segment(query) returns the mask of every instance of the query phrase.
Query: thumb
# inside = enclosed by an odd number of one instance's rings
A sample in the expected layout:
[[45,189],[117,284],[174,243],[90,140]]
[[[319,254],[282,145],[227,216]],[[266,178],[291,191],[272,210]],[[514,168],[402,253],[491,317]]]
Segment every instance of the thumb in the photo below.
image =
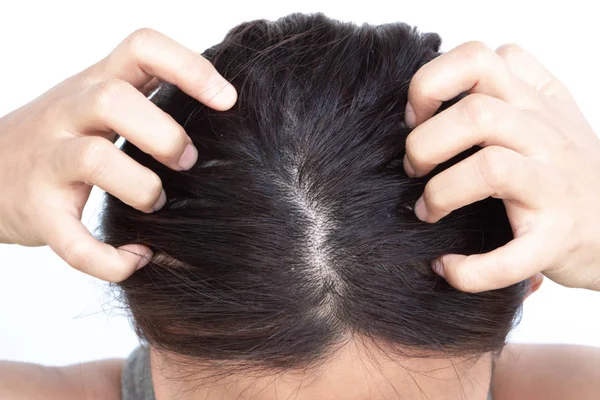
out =
[[437,274],[445,278],[448,283],[459,290],[472,293],[502,288],[506,287],[524,280],[545,269],[544,261],[547,257],[548,249],[543,240],[531,234],[516,238],[507,244],[488,253],[465,256],[466,255],[451,254],[445,255],[435,260],[432,267]]

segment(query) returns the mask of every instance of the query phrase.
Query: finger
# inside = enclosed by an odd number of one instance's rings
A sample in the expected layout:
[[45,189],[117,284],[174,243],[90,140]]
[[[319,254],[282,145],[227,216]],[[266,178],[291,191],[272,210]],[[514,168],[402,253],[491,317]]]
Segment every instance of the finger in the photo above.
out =
[[72,267],[90,275],[106,281],[119,282],[127,278],[140,267],[146,264],[152,255],[149,248],[139,245],[128,245],[118,249],[97,241],[76,217],[68,213],[62,213],[55,213],[55,221],[46,241],[54,252]]
[[97,186],[118,198],[125,203],[139,210],[147,213],[156,211],[164,206],[166,199],[160,178],[152,171],[136,162],[110,142],[101,137],[89,136],[70,140],[63,145],[62,151],[57,161],[57,173],[64,179],[70,182],[83,182]]
[[140,92],[128,83],[120,80],[113,79],[104,81],[89,88],[79,97],[75,99],[69,110],[71,117],[71,129],[78,134],[99,131],[115,132],[134,144],[144,152],[151,155],[157,160],[175,170],[188,170],[196,162],[197,152],[186,132],[174,119],[151,102]]
[[465,256],[456,254],[444,255],[434,263],[434,271],[445,278],[448,283],[459,290],[473,293],[503,288],[524,280],[547,268],[549,251],[545,242],[535,235],[531,234],[516,238],[507,244],[488,253]]
[[183,46],[167,36],[151,29],[142,29],[135,32],[127,38],[105,59],[99,63],[103,79],[117,78],[128,82],[137,88],[141,88],[155,77],[173,84],[191,96],[210,107],[219,110],[225,110],[231,108],[237,99],[237,93],[233,86],[229,83],[219,74],[211,63],[199,54]]
[[[510,104],[496,98],[482,94],[470,94],[451,107],[422,123],[409,134],[406,141],[406,170],[412,176],[422,176],[427,174],[439,164],[476,145],[483,146],[496,145],[505,147],[526,155],[548,145],[553,141],[557,143],[564,139],[553,130],[549,128],[538,119],[533,118]],[[544,140],[540,141],[541,136]]]
[[432,116],[442,103],[455,97],[464,92],[481,93],[501,99],[519,107],[537,104],[537,92],[514,75],[509,69],[504,61],[494,52],[482,43],[476,42],[468,42],[434,59],[419,69],[412,79],[409,87],[406,120],[410,126],[415,126]]
[[497,198],[514,201],[530,209],[536,209],[542,206],[544,200],[550,194],[544,189],[548,186],[543,180],[542,175],[533,161],[511,150],[497,146],[490,146],[482,149],[473,155],[434,176],[426,185],[423,194],[415,206],[415,213],[421,220],[432,223],[436,222],[453,211],[491,196]]
[[534,88],[539,92],[547,96],[567,99],[571,99],[570,93],[567,87],[561,82],[534,57],[518,45],[514,44],[506,44],[497,48],[496,52],[506,63],[511,71],[522,80]]

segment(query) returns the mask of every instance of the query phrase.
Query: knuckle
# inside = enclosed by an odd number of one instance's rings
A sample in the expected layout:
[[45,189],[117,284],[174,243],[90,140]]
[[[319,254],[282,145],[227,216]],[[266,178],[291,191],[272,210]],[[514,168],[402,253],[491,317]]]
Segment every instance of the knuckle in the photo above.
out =
[[412,166],[416,168],[420,168],[427,163],[426,162],[427,157],[424,151],[420,148],[419,139],[415,134],[412,133],[408,135],[405,144],[405,151],[408,156]]
[[524,49],[522,47],[515,43],[508,43],[499,47],[495,52],[503,58],[508,59],[515,57],[518,57],[525,53]]
[[150,28],[145,27],[138,29],[131,34],[125,41],[126,46],[130,53],[137,55],[145,51],[148,44],[157,36],[158,32]]
[[185,147],[187,134],[185,132],[179,125],[175,123],[176,126],[172,127],[165,135],[159,146],[157,146],[154,155],[159,158],[164,160],[173,159],[177,158],[183,151],[184,147]]
[[435,97],[436,88],[433,86],[433,82],[431,79],[427,79],[428,73],[427,65],[418,70],[413,77],[411,81],[409,89],[410,95],[409,97],[416,97],[420,99],[423,99]]
[[67,263],[73,267],[81,271],[85,269],[86,265],[89,265],[92,255],[89,247],[86,242],[80,241],[70,241],[69,246],[65,249],[64,254],[64,258]]
[[469,95],[460,101],[461,108],[468,122],[476,127],[482,128],[488,126],[493,122],[494,118],[493,105],[489,97],[483,94],[475,93]]
[[466,273],[468,272],[464,272],[457,277],[456,284],[457,289],[461,290],[461,291],[469,293],[476,293],[481,291],[476,284],[474,278],[473,280],[472,274]]
[[425,187],[423,194],[423,200],[427,206],[427,210],[431,213],[436,215],[443,214],[447,214],[447,205],[443,193],[439,188],[437,181],[437,176],[429,181]]
[[138,204],[135,205],[135,208],[142,209],[150,209],[154,206],[160,195],[162,191],[162,182],[160,178],[156,174],[152,173],[145,180],[146,190],[141,191],[138,196],[137,199]]
[[477,169],[486,185],[496,192],[505,186],[510,178],[510,174],[512,169],[510,160],[508,158],[505,150],[497,146],[490,146],[480,150],[479,162],[477,164]]
[[407,136],[405,143],[405,150],[411,159],[411,162],[414,157],[415,153],[419,152],[418,151],[417,147],[417,141],[415,135],[412,133]]
[[111,113],[116,101],[128,88],[128,84],[122,80],[116,79],[110,79],[97,84],[94,88],[92,96],[93,111],[95,115],[101,118],[104,118]]
[[476,278],[475,274],[465,268],[459,268],[453,273],[452,285],[459,290],[464,292],[471,293],[476,293],[482,291],[482,289],[479,283]]
[[84,144],[82,145],[77,157],[78,161],[78,167],[85,179],[93,179],[103,174],[107,167],[106,159],[108,159],[108,155],[113,145],[105,139],[97,137],[85,138]]
[[469,41],[465,43],[460,46],[463,51],[468,54],[475,56],[477,56],[483,53],[487,54],[491,51],[489,47],[484,43],[481,41],[474,40],[476,41]]
[[487,45],[480,41],[470,41],[463,44],[460,49],[468,60],[468,62],[473,63],[479,65],[485,65],[489,62],[490,58],[490,54],[494,52],[487,46]]

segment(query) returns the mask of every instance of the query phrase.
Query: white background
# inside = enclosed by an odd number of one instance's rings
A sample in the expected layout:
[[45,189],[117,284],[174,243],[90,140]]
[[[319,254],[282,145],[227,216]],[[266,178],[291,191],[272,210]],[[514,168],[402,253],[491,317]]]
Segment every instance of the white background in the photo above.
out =
[[[228,29],[243,21],[259,18],[275,18],[297,11],[309,12],[322,11],[331,17],[358,22],[380,23],[402,21],[418,26],[421,30],[439,32],[444,40],[443,49],[447,50],[465,41],[478,39],[494,48],[506,42],[516,42],[532,52],[569,86],[593,126],[600,132],[600,114],[597,109],[600,86],[597,40],[600,30],[593,1],[544,2],[532,1],[412,1],[281,1],[272,3],[257,1],[86,1],[24,1],[0,2],[0,116],[29,101],[66,77],[88,66],[105,55],[131,32],[140,27],[150,27],[160,30],[198,52],[221,40]],[[0,359],[20,360],[59,365],[109,357],[124,357],[138,342],[126,318],[106,285],[71,269],[46,248],[30,249],[0,244]],[[547,280],[540,291],[526,302],[522,324],[512,335],[513,341],[574,343],[600,346],[600,293],[562,288]],[[84,221],[93,229],[100,195],[96,192],[84,215]]]

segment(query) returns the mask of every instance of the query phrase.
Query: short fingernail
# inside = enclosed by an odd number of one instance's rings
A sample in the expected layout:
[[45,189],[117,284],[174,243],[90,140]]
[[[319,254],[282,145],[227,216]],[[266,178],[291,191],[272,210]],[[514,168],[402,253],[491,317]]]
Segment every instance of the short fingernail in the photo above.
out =
[[191,144],[188,144],[185,149],[178,162],[178,164],[182,170],[188,170],[193,167],[197,160],[198,156],[198,152],[195,146]]
[[[136,270],[141,268],[148,264],[152,258],[153,254],[152,250],[146,246],[142,245],[136,245],[129,244],[117,248],[122,251],[127,259],[130,260],[134,257],[139,257],[136,265]],[[121,281],[120,279],[115,282]]]
[[415,204],[414,210],[416,215],[420,220],[425,221],[428,215],[428,212],[424,202],[423,196],[419,197],[419,198]]
[[409,160],[407,155],[405,155],[404,158],[403,164],[406,172],[409,177],[414,177],[416,176],[416,172]]
[[230,108],[235,102],[237,98],[237,92],[231,83],[230,83],[219,74],[215,74],[209,78],[207,91],[206,92],[210,100],[211,105],[224,109]]
[[153,208],[153,210],[154,212],[160,210],[166,203],[166,194],[164,190],[164,188],[161,192],[159,199],[158,199]]
[[137,266],[137,270],[141,269],[149,263],[153,255],[151,251],[150,251],[147,253],[142,254],[139,261]]
[[432,270],[438,275],[442,277],[446,277],[444,275],[444,270],[443,265],[440,259],[437,259],[432,262]]
[[416,116],[414,112],[413,108],[410,102],[407,102],[406,108],[405,111],[405,121],[407,125],[411,128],[414,128],[416,124]]

